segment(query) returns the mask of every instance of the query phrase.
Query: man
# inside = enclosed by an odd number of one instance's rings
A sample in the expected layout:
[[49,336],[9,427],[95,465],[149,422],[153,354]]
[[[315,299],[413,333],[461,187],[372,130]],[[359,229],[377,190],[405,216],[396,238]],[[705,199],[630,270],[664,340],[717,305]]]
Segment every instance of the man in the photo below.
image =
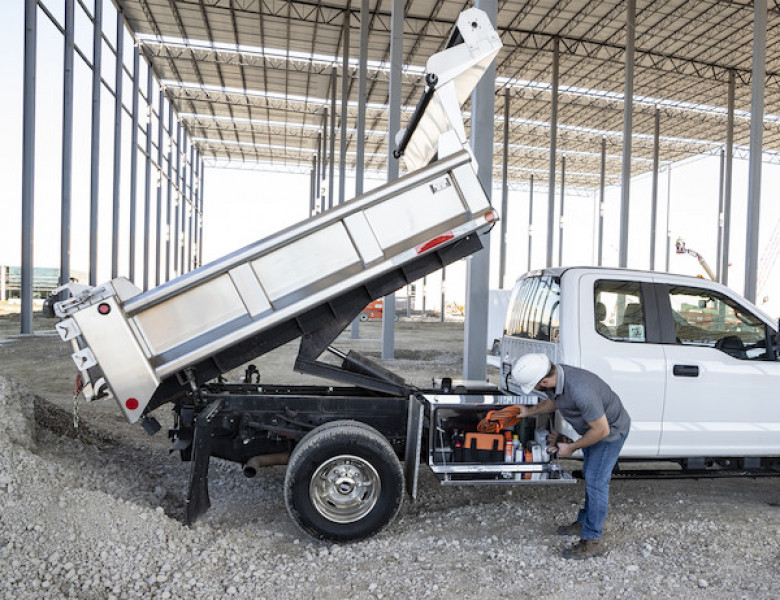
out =
[[564,558],[584,559],[605,554],[607,549],[602,539],[602,527],[607,515],[611,474],[629,431],[631,420],[616,393],[598,376],[588,371],[566,365],[554,365],[545,354],[527,354],[518,359],[510,375],[524,394],[544,393],[546,398],[534,406],[519,405],[518,416],[526,417],[558,411],[582,437],[572,443],[558,442],[558,457],[569,457],[577,450],[582,450],[584,457],[583,468],[586,490],[584,506],[573,524],[559,527],[559,535],[580,535],[580,542],[562,552]]

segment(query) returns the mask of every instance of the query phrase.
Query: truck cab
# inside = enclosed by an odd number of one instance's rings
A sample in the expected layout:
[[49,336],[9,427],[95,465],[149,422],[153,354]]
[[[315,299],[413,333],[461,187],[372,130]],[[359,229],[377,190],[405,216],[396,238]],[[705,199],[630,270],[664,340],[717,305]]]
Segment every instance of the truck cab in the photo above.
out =
[[[732,457],[739,466],[754,467],[776,464],[780,451],[780,403],[776,398],[780,379],[780,363],[776,357],[777,323],[751,303],[720,283],[687,276],[631,270],[581,267],[549,269],[527,273],[516,282],[507,315],[502,343],[502,385],[507,391],[516,392],[508,375],[518,357],[529,352],[543,352],[556,362],[591,370],[605,380],[618,394],[632,418],[632,427],[620,458],[678,460],[684,465],[702,467]],[[558,418],[558,428],[574,437],[574,431]]]

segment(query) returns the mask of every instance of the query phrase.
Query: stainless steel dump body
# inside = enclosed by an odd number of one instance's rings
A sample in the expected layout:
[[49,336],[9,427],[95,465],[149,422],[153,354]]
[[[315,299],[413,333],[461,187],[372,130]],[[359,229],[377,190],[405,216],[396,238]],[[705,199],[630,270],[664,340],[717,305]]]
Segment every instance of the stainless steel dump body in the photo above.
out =
[[[196,369],[198,381],[211,377],[300,336],[325,327],[329,318],[334,322],[409,281],[481,247],[473,243],[476,233],[489,227],[496,217],[476,176],[476,166],[464,134],[459,104],[453,116],[451,98],[463,96],[464,81],[471,87],[502,45],[480,10],[464,11],[468,21],[465,42],[438,54],[450,52],[462,67],[450,69],[446,79],[425,91],[433,96],[432,112],[417,119],[421,134],[434,130],[442,132],[437,143],[426,137],[424,152],[416,148],[414,161],[432,151],[438,151],[439,160],[414,170],[406,176],[144,293],[125,279],[116,279],[99,287],[85,289],[54,307],[62,320],[57,327],[63,340],[73,342],[75,362],[90,384],[86,389],[87,396],[113,395],[131,423],[139,419],[155,396],[155,405],[175,394]],[[412,135],[407,146],[417,148],[419,139]]]

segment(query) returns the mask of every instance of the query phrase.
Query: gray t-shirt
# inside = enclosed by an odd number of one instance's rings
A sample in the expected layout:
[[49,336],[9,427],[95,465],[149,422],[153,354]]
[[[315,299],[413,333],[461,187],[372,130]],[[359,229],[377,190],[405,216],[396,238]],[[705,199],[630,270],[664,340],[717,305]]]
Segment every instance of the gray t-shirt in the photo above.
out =
[[627,435],[630,428],[631,420],[617,394],[599,377],[589,371],[567,365],[557,365],[558,378],[555,392],[552,397],[561,415],[580,435],[584,435],[590,428],[588,423],[598,419],[605,414],[611,431],[604,441],[614,441],[621,435]]

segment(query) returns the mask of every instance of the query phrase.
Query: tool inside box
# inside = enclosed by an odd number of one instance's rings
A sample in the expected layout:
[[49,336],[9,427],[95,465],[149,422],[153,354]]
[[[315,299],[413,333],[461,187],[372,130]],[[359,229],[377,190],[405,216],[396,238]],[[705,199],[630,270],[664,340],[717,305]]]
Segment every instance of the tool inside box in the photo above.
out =
[[[454,463],[467,464],[536,462],[548,463],[550,458],[546,451],[546,436],[549,431],[550,415],[540,415],[524,419],[512,428],[503,430],[496,434],[478,433],[477,424],[487,415],[487,410],[458,408],[438,408],[433,415],[435,422],[432,429],[435,436],[433,462],[441,465]],[[511,445],[511,449],[506,445],[508,441]]]

